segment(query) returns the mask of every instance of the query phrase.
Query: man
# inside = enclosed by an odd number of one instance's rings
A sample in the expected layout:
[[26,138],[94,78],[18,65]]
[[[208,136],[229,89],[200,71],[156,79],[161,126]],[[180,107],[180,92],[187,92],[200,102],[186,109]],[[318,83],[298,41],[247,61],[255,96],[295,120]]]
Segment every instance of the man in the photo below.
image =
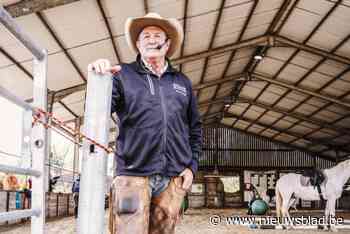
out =
[[169,59],[180,47],[183,40],[183,32],[180,23],[175,19],[165,19],[155,13],[150,13],[143,17],[127,19],[125,33],[129,47],[138,54],[134,63],[111,66],[108,60],[101,59],[89,65],[89,71],[93,70],[100,74],[113,73],[112,112],[116,112],[119,118],[119,134],[116,145],[117,176],[113,182],[111,198],[112,214],[109,219],[113,221],[110,226],[111,232],[121,234],[128,233],[139,234],[174,233],[176,223],[178,219],[182,201],[187,191],[189,190],[198,167],[198,158],[201,153],[202,141],[202,134],[201,123],[196,101],[190,80],[171,66]]

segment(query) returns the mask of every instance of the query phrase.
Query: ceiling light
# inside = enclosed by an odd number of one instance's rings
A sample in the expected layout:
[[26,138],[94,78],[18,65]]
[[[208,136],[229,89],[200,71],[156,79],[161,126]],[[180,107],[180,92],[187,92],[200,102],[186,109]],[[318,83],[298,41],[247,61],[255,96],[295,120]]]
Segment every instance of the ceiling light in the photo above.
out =
[[265,51],[265,47],[263,46],[258,46],[255,51],[254,55],[254,59],[259,61],[263,59]]
[[261,55],[255,55],[254,58],[256,60],[262,60],[263,58],[263,56]]

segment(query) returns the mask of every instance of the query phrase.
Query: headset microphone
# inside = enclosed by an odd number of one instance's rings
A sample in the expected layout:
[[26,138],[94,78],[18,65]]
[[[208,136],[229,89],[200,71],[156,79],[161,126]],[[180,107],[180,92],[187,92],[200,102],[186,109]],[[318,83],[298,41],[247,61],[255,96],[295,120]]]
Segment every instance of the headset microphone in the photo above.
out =
[[168,39],[166,39],[164,43],[160,45],[159,45],[156,47],[155,48],[159,50],[162,49],[163,46],[167,43]]

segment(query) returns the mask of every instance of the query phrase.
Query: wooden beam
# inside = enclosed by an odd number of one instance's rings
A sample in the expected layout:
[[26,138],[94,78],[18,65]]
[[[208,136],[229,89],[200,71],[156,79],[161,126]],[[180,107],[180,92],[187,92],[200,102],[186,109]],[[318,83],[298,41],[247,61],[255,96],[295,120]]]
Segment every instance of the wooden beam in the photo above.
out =
[[308,122],[319,126],[323,128],[327,128],[348,135],[350,135],[350,129],[348,128],[330,124],[327,122],[314,118],[309,117],[300,113],[294,112],[290,112],[290,110],[282,108],[276,107],[272,107],[271,104],[264,103],[256,101],[250,98],[244,97],[239,97],[240,103],[245,102],[258,107],[271,111],[275,112],[298,119],[298,120]]
[[232,75],[222,78],[224,79],[218,79],[220,78],[211,81],[205,82],[201,84],[195,85],[193,87],[194,90],[197,90],[210,87],[213,86],[224,83],[231,81],[234,81],[239,79],[243,77],[245,75],[242,73],[238,74]]
[[342,106],[347,109],[350,109],[350,103],[345,102],[334,97],[326,96],[322,94],[309,90],[305,88],[301,88],[287,83],[272,79],[273,78],[263,73],[259,73],[255,72],[255,73],[250,74],[254,77],[268,82],[276,85],[290,89],[296,91],[309,95],[320,98],[327,101],[335,103]]
[[72,3],[80,1],[81,0],[22,0],[20,2],[3,7],[10,13],[12,17],[18,17],[38,12],[52,8]]
[[220,54],[232,51],[233,50],[245,48],[250,47],[254,47],[258,45],[267,45],[271,43],[270,37],[268,36],[259,36],[254,38],[253,38],[236,43],[233,43],[225,46],[221,46],[213,49],[185,56],[184,57],[173,60],[173,64],[176,65],[201,59],[211,56]]
[[[309,141],[314,144],[326,146],[325,147],[329,148],[329,150],[334,150],[339,149],[345,152],[350,152],[350,149],[347,148],[343,146],[334,145],[330,144],[330,142],[326,140],[322,140],[308,137],[303,137],[301,134],[293,132],[285,132],[287,131],[283,132],[287,135],[304,140]],[[226,114],[225,112],[225,117],[230,118],[230,117],[234,118],[238,118],[238,119],[249,123],[255,121],[253,120],[245,117],[241,117],[235,114],[234,114],[227,112]],[[267,128],[277,132],[280,132],[284,130],[273,126],[271,126],[262,122],[256,122],[255,124],[265,128]]]
[[345,57],[328,52],[315,47],[310,46],[302,43],[297,42],[285,37],[278,35],[273,37],[275,38],[275,39],[278,43],[299,49],[325,58],[329,59],[345,64],[350,65],[350,58]]

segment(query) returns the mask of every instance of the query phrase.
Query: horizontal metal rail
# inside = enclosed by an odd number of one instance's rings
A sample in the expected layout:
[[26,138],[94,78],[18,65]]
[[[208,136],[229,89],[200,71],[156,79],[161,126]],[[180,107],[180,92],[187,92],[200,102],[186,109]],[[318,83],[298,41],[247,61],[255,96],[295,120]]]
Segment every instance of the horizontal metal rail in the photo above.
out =
[[3,172],[8,173],[12,173],[24,175],[28,175],[38,177],[42,174],[40,173],[42,172],[34,170],[25,168],[21,168],[17,167],[4,165],[0,164],[0,171]]
[[39,216],[40,214],[40,210],[26,209],[22,210],[18,210],[6,212],[1,212],[0,215],[0,222],[3,222],[25,218],[33,216]]
[[28,35],[29,34],[24,33],[19,26],[15,21],[11,15],[2,7],[4,6],[0,6],[0,21],[23,45],[40,61],[44,59],[45,55],[42,48],[39,47]]
[[30,110],[35,111],[35,108],[31,105],[15,95],[10,92],[6,89],[1,86],[0,87],[0,96],[1,96],[15,104],[27,110]]

